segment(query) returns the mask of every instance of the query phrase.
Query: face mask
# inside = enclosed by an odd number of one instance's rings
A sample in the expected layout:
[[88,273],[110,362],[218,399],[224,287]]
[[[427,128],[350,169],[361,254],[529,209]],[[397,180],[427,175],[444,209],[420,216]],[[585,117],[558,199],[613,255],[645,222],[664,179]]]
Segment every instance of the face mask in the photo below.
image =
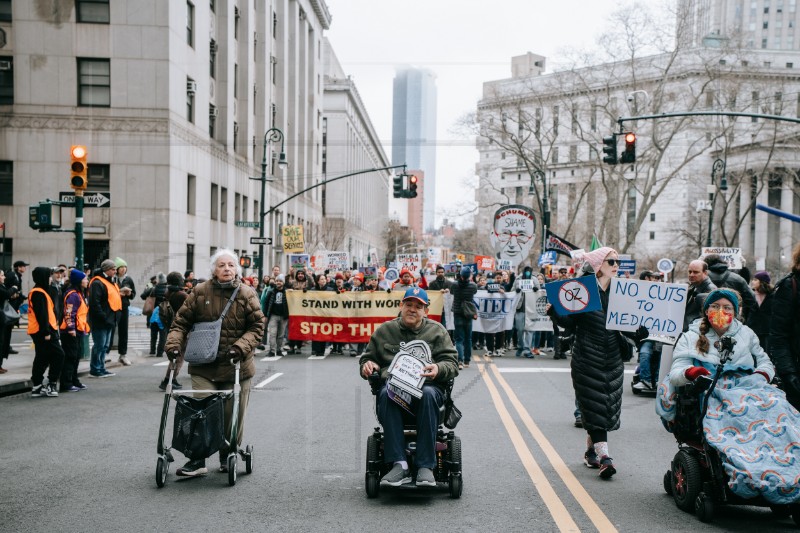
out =
[[721,309],[717,310],[709,310],[707,316],[708,319],[712,326],[720,329],[724,328],[728,326],[732,323],[733,319],[733,314],[725,311]]

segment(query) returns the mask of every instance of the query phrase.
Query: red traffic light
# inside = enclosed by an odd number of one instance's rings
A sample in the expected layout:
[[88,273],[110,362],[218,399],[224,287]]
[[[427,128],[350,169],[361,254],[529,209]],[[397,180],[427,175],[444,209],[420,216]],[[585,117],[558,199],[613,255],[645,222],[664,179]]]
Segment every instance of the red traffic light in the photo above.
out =
[[417,176],[415,175],[411,175],[409,178],[409,184],[416,184],[418,180]]
[[86,147],[81,145],[74,145],[71,149],[71,157],[76,159],[80,159],[85,158],[87,154]]
[[70,166],[71,170],[70,185],[75,191],[85,190],[88,182],[87,173],[87,151],[86,146],[80,145],[72,145],[70,151],[71,162]]
[[631,132],[627,133],[626,132],[625,138],[626,145],[627,144],[635,143],[636,139],[636,137],[635,133]]

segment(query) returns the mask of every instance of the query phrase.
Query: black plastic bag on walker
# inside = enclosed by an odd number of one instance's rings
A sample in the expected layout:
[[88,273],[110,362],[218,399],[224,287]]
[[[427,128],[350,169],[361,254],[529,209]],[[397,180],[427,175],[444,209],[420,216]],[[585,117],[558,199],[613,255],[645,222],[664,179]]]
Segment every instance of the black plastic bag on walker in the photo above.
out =
[[218,451],[226,441],[224,434],[224,397],[217,395],[212,395],[204,398],[196,398],[185,396],[177,396],[176,401],[172,443],[172,448],[180,452],[192,460],[206,459]]

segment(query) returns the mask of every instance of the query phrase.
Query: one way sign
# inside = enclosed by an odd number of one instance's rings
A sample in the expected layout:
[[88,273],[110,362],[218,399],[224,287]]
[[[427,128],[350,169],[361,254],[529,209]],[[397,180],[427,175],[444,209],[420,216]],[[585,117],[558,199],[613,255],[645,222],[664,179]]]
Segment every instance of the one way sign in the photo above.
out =
[[[84,207],[110,207],[110,203],[111,197],[110,192],[107,191],[103,192],[84,192]],[[73,192],[60,192],[60,202],[67,204],[74,204],[75,200],[75,196]]]

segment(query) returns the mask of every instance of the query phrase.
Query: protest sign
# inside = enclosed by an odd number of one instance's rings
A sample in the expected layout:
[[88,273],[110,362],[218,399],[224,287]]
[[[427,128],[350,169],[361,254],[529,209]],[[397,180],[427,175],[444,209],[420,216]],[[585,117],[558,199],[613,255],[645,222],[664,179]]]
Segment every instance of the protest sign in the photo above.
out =
[[618,275],[624,275],[626,272],[632,275],[636,272],[636,260],[620,260],[619,264]]
[[377,279],[377,267],[373,266],[369,266],[367,267],[359,267],[358,271],[364,275],[364,280],[373,279]]
[[522,292],[532,292],[534,285],[534,281],[531,279],[522,279],[518,278],[516,282],[518,287],[520,288]]
[[701,250],[701,259],[705,259],[706,256],[713,254],[719,255],[728,265],[729,269],[737,270],[742,268],[742,255],[741,248],[725,247],[703,247]]
[[348,252],[340,251],[327,251],[327,269],[333,272],[336,271],[350,270],[350,261]]
[[556,281],[545,284],[546,291],[548,300],[559,315],[570,315],[597,310],[602,308],[595,276],[581,276],[583,277],[566,280]]
[[495,261],[493,257],[489,256],[476,256],[476,261],[478,269],[482,271],[494,270]]
[[421,254],[417,253],[407,253],[403,254],[397,254],[397,262],[400,269],[406,268],[413,273],[417,273],[421,266]]
[[526,296],[525,301],[525,320],[524,331],[553,331],[553,325],[551,319],[546,313],[546,307],[548,302],[546,292],[544,291],[538,291]]
[[[516,292],[504,293],[496,292],[492,293],[483,290],[479,290],[473,299],[478,311],[478,319],[473,322],[473,331],[488,333],[497,333],[501,331],[505,331],[513,328]],[[434,294],[432,290],[430,294]]]
[[606,326],[608,330],[635,331],[641,326],[646,327],[650,334],[657,335],[678,336],[682,330],[688,288],[686,284],[656,282],[619,278],[615,278],[611,280]]
[[289,263],[292,268],[296,269],[310,268],[310,258],[309,254],[289,254]]
[[545,250],[550,251],[550,250],[554,251],[558,254],[569,256],[571,251],[578,249],[578,247],[555,234],[548,229],[546,232]]
[[283,249],[284,253],[294,253],[292,252],[300,253],[304,251],[304,241],[303,226],[299,225],[286,225],[288,226],[283,226],[281,232],[283,244]]
[[[306,292],[290,290],[286,292],[289,309],[289,340],[311,340],[327,342],[358,343],[366,343],[379,325],[386,321],[397,317],[404,292],[369,291],[340,293],[325,291],[310,291]],[[431,291],[429,295],[430,303],[428,310],[428,318],[435,321],[440,321],[443,305],[443,294],[438,291]]]
[[448,292],[443,294],[444,300],[443,310],[444,322],[447,330],[454,330],[455,323],[454,318],[452,307],[453,303],[453,297],[452,293]]
[[389,268],[385,270],[384,275],[384,280],[388,282],[393,282],[399,279],[399,269],[392,267],[394,268]]
[[500,270],[508,271],[512,270],[512,262],[509,260],[505,259],[501,259],[497,261],[497,269]]
[[539,256],[538,264],[540,267],[549,264],[555,264],[557,259],[556,255],[556,251],[551,250],[543,253]]
[[536,243],[535,234],[535,212],[528,206],[516,204],[501,207],[494,213],[493,224],[493,230],[489,236],[495,257],[511,261],[512,265],[515,267],[528,257],[532,246]]
[[445,275],[457,275],[460,271],[461,265],[460,265],[456,263],[451,263],[444,265]]
[[442,257],[442,249],[439,247],[428,247],[427,254],[428,264],[440,264],[443,262]]
[[569,252],[573,262],[573,266],[576,271],[581,267],[584,261],[583,257],[586,253],[584,249],[579,249],[573,250]]

